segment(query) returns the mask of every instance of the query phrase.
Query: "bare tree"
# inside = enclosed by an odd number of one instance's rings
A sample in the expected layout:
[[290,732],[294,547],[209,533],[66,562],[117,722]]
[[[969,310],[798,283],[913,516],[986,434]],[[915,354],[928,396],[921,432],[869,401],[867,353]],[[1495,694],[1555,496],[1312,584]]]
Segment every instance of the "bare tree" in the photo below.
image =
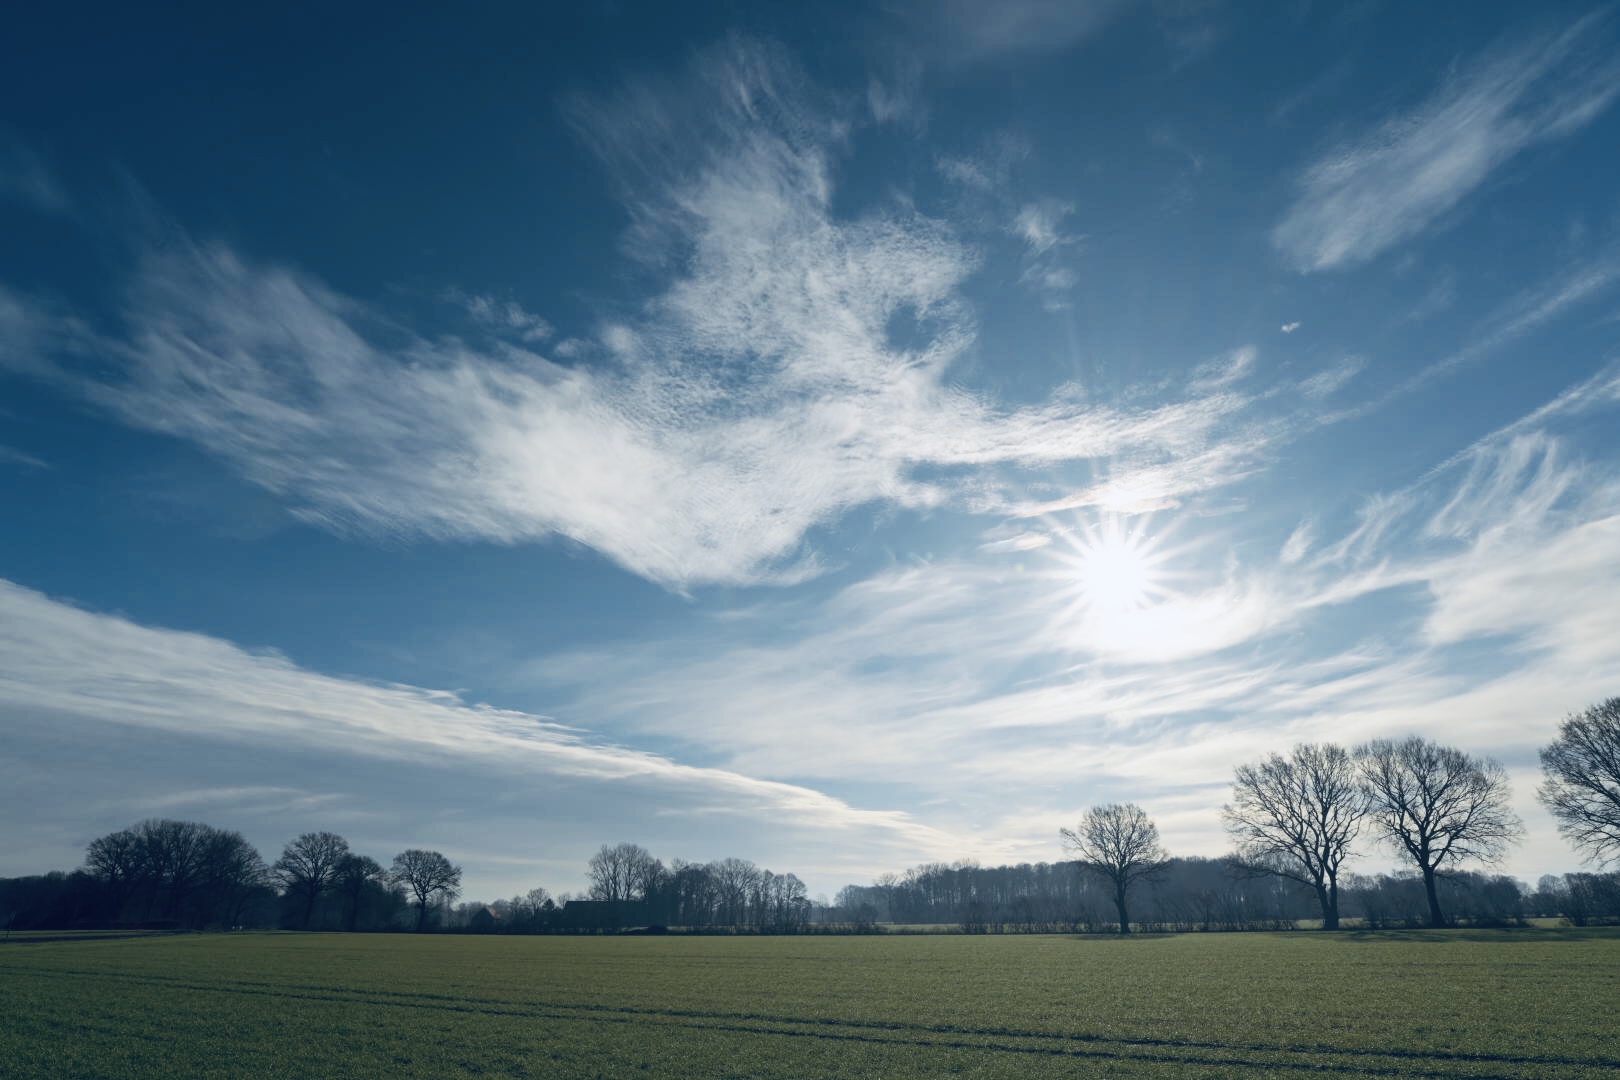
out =
[[750,860],[730,857],[709,864],[708,868],[714,887],[719,908],[718,919],[723,925],[742,925],[746,920],[748,899],[761,875],[760,868]]
[[453,899],[459,892],[462,871],[439,852],[419,849],[410,849],[395,856],[389,878],[411,890],[418,913],[416,931],[421,932],[425,928],[427,913],[434,903]]
[[893,922],[892,908],[893,897],[900,884],[900,876],[892,872],[885,872],[875,877],[873,883],[873,888],[881,898],[883,906],[881,914],[883,919]]
[[348,843],[342,836],[329,832],[304,833],[287,844],[281,856],[272,867],[272,873],[289,895],[301,903],[301,927],[308,930],[319,898],[334,886],[340,866],[350,852]]
[[1131,933],[1126,899],[1131,886],[1141,880],[1155,876],[1163,871],[1170,857],[1161,846],[1156,826],[1140,807],[1128,803],[1096,806],[1086,812],[1078,830],[1059,830],[1066,847],[1076,853],[1082,866],[1112,883],[1121,934]]
[[121,917],[124,908],[144,882],[146,874],[145,854],[138,831],[132,827],[93,840],[87,851],[86,868],[92,878],[102,883],[109,897],[114,919]]
[[662,875],[662,864],[645,849],[634,843],[622,843],[612,846],[604,845],[590,861],[591,898],[597,900],[622,901],[644,898],[649,885]]
[[141,846],[144,870],[152,890],[151,900],[159,917],[166,919],[181,919],[205,877],[206,846],[213,828],[204,824],[163,819],[149,819],[132,827]]
[[1223,808],[1222,817],[1237,846],[1236,862],[1249,872],[1270,874],[1302,883],[1314,890],[1321,910],[1323,930],[1339,929],[1339,873],[1367,811],[1367,802],[1351,755],[1338,745],[1300,743],[1287,758],[1274,753],[1257,764],[1237,767],[1231,803]]
[[242,925],[244,912],[255,895],[268,889],[271,874],[260,854],[240,833],[209,828],[204,841],[202,858],[203,868],[201,885],[212,901],[209,909],[228,929]]
[[1509,787],[1506,773],[1498,763],[1412,736],[1402,741],[1376,740],[1357,748],[1356,754],[1374,825],[1390,848],[1412,860],[1422,874],[1432,927],[1445,926],[1436,888],[1436,877],[1445,867],[1470,860],[1493,864],[1521,837],[1524,827],[1509,805]]
[[344,908],[344,927],[349,932],[354,932],[357,927],[360,909],[367,890],[374,883],[381,885],[389,877],[380,864],[370,857],[350,852],[341,858],[335,870],[332,887],[342,900]]
[[1603,865],[1620,861],[1620,697],[1611,698],[1565,719],[1554,742],[1539,752],[1545,778],[1537,797],[1557,819],[1560,833],[1588,860]]
[[266,869],[259,854],[239,833],[217,829],[204,824],[163,819],[150,819],[91,842],[85,861],[90,876],[103,883],[113,904],[113,917],[122,916],[126,906],[148,918],[156,917],[200,926],[215,922],[236,926],[247,901],[265,883]]
[[530,930],[538,928],[542,919],[552,903],[549,892],[542,887],[535,887],[526,893],[513,896],[510,900],[505,902],[513,928],[518,929]]

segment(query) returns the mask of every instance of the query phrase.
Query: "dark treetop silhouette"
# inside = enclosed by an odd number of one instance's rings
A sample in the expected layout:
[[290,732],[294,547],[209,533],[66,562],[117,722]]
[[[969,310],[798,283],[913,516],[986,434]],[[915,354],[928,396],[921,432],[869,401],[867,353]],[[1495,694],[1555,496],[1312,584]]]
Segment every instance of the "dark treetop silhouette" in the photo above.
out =
[[1164,869],[1169,857],[1160,844],[1157,828],[1140,807],[1128,803],[1097,806],[1087,811],[1078,830],[1060,830],[1066,846],[1077,853],[1086,868],[1108,879],[1113,886],[1121,934],[1131,933],[1127,902],[1129,890],[1138,881],[1158,875]]
[[1539,752],[1546,779],[1538,792],[1539,799],[1557,819],[1561,835],[1589,859],[1600,864],[1620,862],[1620,697],[1611,698],[1567,718],[1560,727],[1558,738]]
[[1232,802],[1222,809],[1224,822],[1236,845],[1235,863],[1250,872],[1271,874],[1300,882],[1314,890],[1321,912],[1323,930],[1333,930],[1339,927],[1339,873],[1369,807],[1353,760],[1346,750],[1333,744],[1298,744],[1287,758],[1275,753],[1256,764],[1237,767]]

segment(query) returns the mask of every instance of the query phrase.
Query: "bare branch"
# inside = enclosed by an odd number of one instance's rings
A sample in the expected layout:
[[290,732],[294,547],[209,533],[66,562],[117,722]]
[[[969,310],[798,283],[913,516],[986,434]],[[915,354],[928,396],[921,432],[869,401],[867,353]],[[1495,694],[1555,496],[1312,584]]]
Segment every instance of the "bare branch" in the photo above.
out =
[[1107,804],[1091,808],[1083,817],[1079,830],[1060,829],[1065,845],[1079,855],[1082,866],[1108,879],[1113,884],[1121,934],[1130,932],[1126,897],[1131,886],[1138,881],[1161,874],[1170,858],[1160,844],[1156,826],[1141,808],[1133,804]]
[[1404,741],[1378,740],[1359,747],[1356,753],[1374,824],[1388,846],[1412,860],[1424,878],[1433,925],[1445,924],[1433,882],[1436,874],[1447,865],[1470,861],[1494,863],[1523,835],[1523,825],[1511,809],[1508,781],[1501,764],[1412,736]]
[[1602,865],[1620,862],[1620,697],[1614,697],[1567,718],[1561,726],[1557,740],[1539,752],[1545,777],[1537,796],[1557,820],[1560,832],[1587,860]]
[[1343,748],[1330,744],[1298,744],[1287,759],[1274,753],[1256,765],[1242,765],[1236,769],[1232,803],[1222,808],[1223,821],[1236,843],[1235,864],[1246,872],[1270,874],[1299,882],[1316,890],[1326,930],[1338,928],[1338,873],[1369,809],[1350,755]]

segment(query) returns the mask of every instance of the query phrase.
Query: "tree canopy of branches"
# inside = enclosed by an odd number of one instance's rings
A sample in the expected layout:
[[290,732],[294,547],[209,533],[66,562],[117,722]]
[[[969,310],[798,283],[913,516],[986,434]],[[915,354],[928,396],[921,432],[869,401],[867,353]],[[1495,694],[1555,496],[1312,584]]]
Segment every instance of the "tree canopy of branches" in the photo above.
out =
[[342,857],[335,868],[332,888],[341,898],[343,905],[344,928],[352,933],[357,927],[360,911],[368,890],[382,886],[388,877],[383,867],[371,857],[350,852]]
[[1401,741],[1377,740],[1358,747],[1356,754],[1373,824],[1389,848],[1413,861],[1422,876],[1429,908],[1430,926],[1439,927],[1446,925],[1436,889],[1436,875],[1450,865],[1472,860],[1494,864],[1522,834],[1522,824],[1509,807],[1509,787],[1505,772],[1498,763],[1413,736]]
[[390,873],[391,880],[409,889],[418,910],[415,930],[420,933],[426,926],[427,913],[432,905],[440,900],[449,900],[459,894],[462,870],[439,852],[419,849],[410,849],[395,856]]
[[1086,812],[1078,830],[1060,829],[1065,846],[1077,854],[1083,866],[1112,883],[1121,934],[1131,933],[1126,896],[1134,883],[1162,872],[1169,856],[1160,843],[1156,826],[1140,807],[1130,803],[1097,805]]
[[248,896],[266,883],[267,869],[257,851],[237,832],[218,829],[204,824],[163,819],[149,819],[129,828],[91,841],[86,854],[86,871],[107,888],[115,915],[127,915],[141,921],[159,920],[201,926],[212,922],[234,925]]
[[663,865],[645,849],[634,843],[622,843],[612,846],[604,845],[589,861],[590,890],[592,899],[607,901],[627,901],[644,899],[650,889],[664,873]]
[[1339,929],[1339,873],[1367,811],[1367,802],[1351,755],[1336,744],[1298,744],[1287,758],[1275,753],[1256,764],[1236,768],[1232,802],[1222,809],[1223,822],[1237,845],[1236,860],[1245,870],[1288,878],[1313,888],[1321,910],[1323,930]]
[[287,844],[281,856],[271,867],[273,875],[289,896],[296,898],[302,906],[301,926],[307,930],[313,916],[316,903],[322,895],[334,887],[340,866],[350,853],[347,841],[339,835],[329,832],[311,832],[302,834]]
[[146,863],[140,825],[103,836],[92,841],[88,848],[86,858],[86,870],[106,887],[114,914],[121,913],[146,877]]
[[1604,865],[1620,862],[1620,697],[1611,698],[1565,719],[1554,742],[1539,752],[1545,779],[1538,791],[1538,798],[1556,818],[1560,832],[1586,859]]

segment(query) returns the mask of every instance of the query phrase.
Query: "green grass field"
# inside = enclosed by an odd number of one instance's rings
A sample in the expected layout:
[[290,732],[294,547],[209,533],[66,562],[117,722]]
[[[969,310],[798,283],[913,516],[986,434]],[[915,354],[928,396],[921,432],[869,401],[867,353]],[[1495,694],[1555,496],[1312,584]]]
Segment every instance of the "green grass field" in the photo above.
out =
[[1539,1077],[1613,1076],[1620,1063],[1620,932],[1542,929],[1529,931],[1167,936],[1123,940],[1053,936],[497,938],[260,934],[24,943],[0,947],[0,1075],[22,1077],[861,1076],[1399,1076]]

